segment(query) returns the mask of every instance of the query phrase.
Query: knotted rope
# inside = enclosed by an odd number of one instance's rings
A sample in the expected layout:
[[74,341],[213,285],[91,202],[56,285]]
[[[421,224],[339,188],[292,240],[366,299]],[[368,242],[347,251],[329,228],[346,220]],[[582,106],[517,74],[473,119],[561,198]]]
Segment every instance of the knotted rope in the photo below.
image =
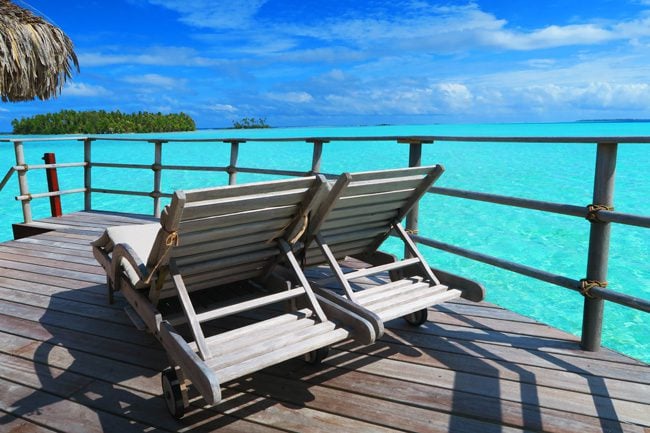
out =
[[580,279],[580,293],[585,296],[589,298],[596,298],[590,292],[592,288],[597,287],[606,288],[608,284],[606,281],[590,280],[584,279]]
[[587,206],[587,214],[586,219],[592,222],[606,222],[601,220],[598,216],[598,212],[602,210],[609,211],[613,211],[615,207],[605,205],[595,204],[591,204]]

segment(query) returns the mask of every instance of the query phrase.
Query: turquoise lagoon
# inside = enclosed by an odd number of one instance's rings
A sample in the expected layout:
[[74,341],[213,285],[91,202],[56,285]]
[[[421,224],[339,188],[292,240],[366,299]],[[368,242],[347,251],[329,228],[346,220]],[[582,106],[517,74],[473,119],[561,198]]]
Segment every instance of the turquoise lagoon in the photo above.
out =
[[[577,279],[585,276],[589,223],[582,219],[428,194],[421,202],[420,233],[425,236]],[[589,144],[545,144],[439,142],[424,146],[423,164],[441,163],[447,168],[437,185],[448,187],[577,205],[588,205],[592,200],[596,146]],[[195,138],[432,135],[483,136],[650,136],[650,123],[475,124],[360,127],[280,128],[265,130],[206,130],[189,133],[160,134],[155,137]],[[487,300],[543,322],[579,335],[582,317],[582,296],[574,292],[422,246],[431,264],[479,280],[487,289]],[[650,230],[613,225],[608,280],[612,289],[650,300]],[[384,142],[335,142],[324,145],[322,170],[329,173],[399,167],[408,165],[408,145]],[[619,146],[616,183],[615,206],[620,212],[650,215],[650,145],[628,144]],[[650,363],[650,317],[646,313],[606,303],[603,345]],[[286,169],[308,171],[311,161],[311,145],[300,143],[245,143],[240,146],[238,166]],[[229,146],[225,144],[171,143],[164,146],[163,163],[178,165],[208,165],[225,166],[229,164]],[[97,143],[93,148],[93,161],[152,164],[154,147],[149,143],[114,142]],[[97,168],[93,172],[93,186],[109,188],[134,188],[143,191],[152,190],[152,170],[119,171]],[[56,152],[57,162],[75,162],[83,159],[82,145],[76,141],[25,143],[28,164],[38,164],[44,152]],[[168,191],[228,183],[226,174],[166,171],[163,175],[163,189]],[[18,182],[13,178],[0,195],[0,240],[11,239],[11,223],[22,220],[20,204],[14,200]],[[142,213],[152,213],[152,200],[147,198],[94,194],[93,208]],[[59,169],[61,189],[82,188],[83,174],[79,168]],[[10,143],[0,143],[0,176],[14,163],[13,149]],[[31,192],[46,192],[44,173],[40,170],[28,172]],[[63,196],[64,213],[83,208],[81,195]],[[50,206],[46,198],[32,202],[35,218],[48,216]],[[238,174],[238,182],[265,180],[269,176]],[[398,252],[398,245],[389,242],[386,247]]]

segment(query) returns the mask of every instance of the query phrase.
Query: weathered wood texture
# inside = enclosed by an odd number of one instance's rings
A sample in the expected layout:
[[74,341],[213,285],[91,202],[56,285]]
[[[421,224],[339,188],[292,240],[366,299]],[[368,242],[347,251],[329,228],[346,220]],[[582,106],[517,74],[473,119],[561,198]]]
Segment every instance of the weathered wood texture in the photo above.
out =
[[[138,222],[135,216],[83,212],[45,221],[58,231],[0,244],[0,431],[51,432],[152,432],[321,432],[344,431],[367,432],[411,431],[416,432],[510,432],[533,431],[566,432],[648,432],[650,428],[650,366],[608,350],[594,353],[580,351],[578,338],[487,303],[450,302],[429,309],[429,323],[415,330],[400,320],[388,322],[386,335],[374,345],[362,348],[346,341],[338,345],[319,368],[294,359],[224,385],[222,404],[204,410],[195,392],[189,414],[179,422],[169,416],[161,395],[159,371],[167,365],[165,353],[152,336],[135,330],[122,309],[127,303],[118,295],[116,305],[107,305],[102,274],[94,264],[89,244],[106,225]],[[238,316],[216,321],[212,326],[230,329],[257,319],[247,312]]]

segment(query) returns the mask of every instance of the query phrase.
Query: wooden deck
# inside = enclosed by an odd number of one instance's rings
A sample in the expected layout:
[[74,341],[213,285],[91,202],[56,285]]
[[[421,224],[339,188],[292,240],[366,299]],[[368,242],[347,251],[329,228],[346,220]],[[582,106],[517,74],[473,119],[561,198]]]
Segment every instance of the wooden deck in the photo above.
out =
[[107,305],[103,271],[95,262],[88,244],[107,225],[141,222],[139,217],[95,212],[70,214],[61,218],[41,220],[38,225],[57,230],[0,244],[0,431],[5,432],[222,432],[374,432],[397,431],[432,432],[650,432],[650,366],[608,350],[595,353],[580,352],[576,337],[487,303],[451,302],[429,310],[429,324],[414,330],[398,320],[388,324],[387,335],[370,347],[357,347],[347,342],[336,347],[322,366],[314,367],[295,359],[225,385],[223,403],[205,410],[199,401],[180,422],[169,417],[161,394],[159,373],[167,364],[166,355],[153,337],[135,329],[123,309],[125,302],[119,295],[115,305]]

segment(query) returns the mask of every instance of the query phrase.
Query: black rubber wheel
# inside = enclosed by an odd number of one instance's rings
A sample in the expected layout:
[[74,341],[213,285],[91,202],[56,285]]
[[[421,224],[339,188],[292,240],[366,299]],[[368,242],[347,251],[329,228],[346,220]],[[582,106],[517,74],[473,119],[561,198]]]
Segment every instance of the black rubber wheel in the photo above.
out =
[[308,363],[314,365],[320,364],[329,354],[329,346],[326,346],[313,351],[309,352],[304,355],[304,360]]
[[404,316],[403,317],[407,323],[415,327],[423,325],[427,321],[428,313],[427,307],[423,309]]
[[161,381],[164,398],[168,409],[170,413],[174,418],[178,419],[182,418],[185,413],[185,409],[179,380],[174,369],[170,367],[164,370],[161,375]]

